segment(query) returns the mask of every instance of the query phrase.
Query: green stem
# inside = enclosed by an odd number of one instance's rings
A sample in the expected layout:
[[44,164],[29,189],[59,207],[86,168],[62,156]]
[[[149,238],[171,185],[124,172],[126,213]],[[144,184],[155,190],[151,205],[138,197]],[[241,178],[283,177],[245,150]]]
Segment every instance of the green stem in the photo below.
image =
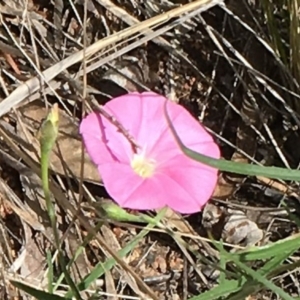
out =
[[60,243],[56,217],[55,208],[51,200],[50,194],[49,181],[49,160],[51,152],[55,144],[58,134],[58,106],[54,105],[47,118],[43,123],[40,130],[40,136],[41,158],[41,173],[43,190],[44,192],[47,210],[53,232],[55,244],[58,252],[58,258],[59,262],[68,284],[73,291],[75,295],[76,299],[82,299],[76,286],[70,276],[65,263],[62,252]]

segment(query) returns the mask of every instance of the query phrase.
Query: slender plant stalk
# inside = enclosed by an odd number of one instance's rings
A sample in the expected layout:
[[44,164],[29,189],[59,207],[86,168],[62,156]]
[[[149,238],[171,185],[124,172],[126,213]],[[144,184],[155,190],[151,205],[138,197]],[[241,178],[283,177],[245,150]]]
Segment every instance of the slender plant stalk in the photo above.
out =
[[63,258],[63,252],[62,254],[57,225],[57,221],[55,212],[55,208],[51,200],[50,194],[49,183],[49,170],[48,172],[50,154],[55,144],[58,135],[59,119],[59,114],[58,105],[54,104],[51,110],[46,119],[42,124],[39,133],[39,137],[41,152],[41,170],[42,184],[45,197],[46,205],[51,225],[53,231],[54,239],[58,253],[58,259],[61,267],[63,271],[67,282],[70,287],[74,292],[76,299],[82,299],[76,286],[70,276]]

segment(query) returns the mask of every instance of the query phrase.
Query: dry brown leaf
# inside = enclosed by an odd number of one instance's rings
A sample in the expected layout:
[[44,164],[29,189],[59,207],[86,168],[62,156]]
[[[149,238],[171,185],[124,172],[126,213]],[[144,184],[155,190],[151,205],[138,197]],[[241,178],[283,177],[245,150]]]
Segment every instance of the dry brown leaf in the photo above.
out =
[[[48,215],[43,208],[45,206],[44,193],[41,184],[41,179],[34,173],[20,162],[16,161],[7,154],[0,150],[0,153],[7,164],[16,169],[20,174],[21,183],[26,195],[24,204],[11,200],[10,207],[17,213],[21,220],[23,220],[36,230],[42,231],[47,237],[47,239],[54,241],[51,228],[48,219]],[[24,250],[15,262],[13,266],[14,270],[17,266],[21,266],[21,273],[29,278],[34,278],[42,281],[41,272],[43,268],[42,263],[46,253],[41,253],[40,249],[44,249],[45,238],[43,238],[39,233],[33,241],[31,231],[26,241]],[[81,253],[77,258],[70,271],[73,278],[75,278],[76,282],[82,279],[90,272],[88,264],[84,257],[84,253]],[[80,243],[78,237],[71,230],[65,240],[67,252],[70,259],[73,257],[78,249]],[[63,224],[58,211],[56,215],[59,223]],[[10,200],[13,194],[14,193],[10,192]],[[11,204],[15,202],[20,205]],[[0,191],[2,186],[0,183]],[[32,216],[39,216],[35,218]]]
[[[195,236],[199,236],[198,235],[194,229],[190,225],[181,215],[175,212],[171,209],[167,207],[164,219],[168,227],[175,228],[178,232]],[[191,247],[192,248],[198,251],[200,247],[204,250],[207,254],[213,257],[218,257],[218,251],[217,251],[210,246],[210,244],[203,240],[199,239],[197,244],[190,245]],[[184,248],[179,242],[178,245],[188,258],[188,254]],[[176,239],[175,240],[177,243]]]
[[[5,198],[4,200],[6,204],[13,212],[20,222],[22,229],[22,239],[25,239],[22,243],[23,247],[14,260],[9,269],[10,272],[15,274],[20,271],[21,275],[25,281],[29,280],[30,282],[40,286],[44,278],[43,270],[45,265],[45,257],[41,250],[42,248],[38,247],[36,241],[33,237],[32,229],[40,231],[44,231],[45,229],[43,225],[38,220],[38,218],[33,210],[21,201],[12,189],[0,178],[0,189],[1,193]],[[2,235],[1,239],[8,247],[7,239]],[[1,234],[5,234],[4,230]]]
[[[65,239],[65,246],[67,255],[70,260],[74,258],[76,255],[76,260],[74,261],[70,267],[70,274],[75,282],[79,282],[89,274],[90,274],[92,268],[88,260],[86,252],[86,249],[83,249],[80,254],[76,254],[79,248],[82,243],[80,238],[78,238],[78,234],[76,234],[74,228],[71,228],[68,233]],[[87,295],[86,293],[82,293],[81,295],[83,299],[87,299]],[[95,286],[99,283],[98,282],[92,287],[97,288],[99,288],[99,286]]]
[[117,293],[114,280],[112,275],[110,271],[106,271],[105,274],[105,287],[106,293],[110,296],[107,296],[106,300],[117,300],[120,298],[117,295]]
[[[211,232],[216,239],[222,239],[225,243],[244,247],[248,247],[256,244],[262,241],[264,236],[264,232],[258,227],[256,223],[248,218],[243,211],[239,210],[229,209],[217,206],[209,202],[205,207],[203,211],[202,220],[202,224],[204,228]],[[202,269],[203,274],[212,280],[216,280],[220,275],[220,271],[216,269],[211,265],[204,265]],[[240,247],[236,248],[232,248],[231,252],[233,252],[240,248]]]
[[[65,174],[63,165],[65,164],[66,166],[76,178],[80,178],[81,168],[81,154],[83,150],[81,140],[78,130],[78,125],[76,121],[70,117],[63,111],[59,110],[60,117],[59,126],[59,133],[57,141],[58,147],[56,145],[53,150],[50,160],[50,169],[61,175]],[[21,119],[24,124],[29,126],[34,129],[31,133],[29,142],[33,145],[38,154],[39,152],[39,144],[35,137],[38,129],[42,121],[47,115],[47,109],[41,104],[35,102],[20,108]],[[100,176],[97,169],[88,156],[87,153],[84,153],[84,180],[95,183],[100,183],[101,181]],[[24,126],[18,123],[18,134],[26,141],[26,136],[23,130]],[[39,161],[35,154],[28,149],[25,149],[29,155],[37,161]],[[62,157],[61,159],[58,151],[60,150]]]
[[26,203],[23,203],[11,188],[1,179],[0,180],[0,191],[2,195],[5,195],[6,199],[5,204],[23,221],[29,225],[35,230],[40,231],[44,231],[45,227],[39,222],[39,215],[36,211],[34,208],[34,210],[29,207]]
[[[4,184],[0,184],[0,190],[3,194],[7,195],[7,198],[10,202],[10,207],[21,219],[29,225],[35,230],[40,231],[44,231],[49,224],[48,220],[48,216],[46,212],[45,207],[44,193],[42,187],[41,179],[29,168],[19,161],[14,158],[9,154],[0,149],[0,160],[4,161],[8,166],[17,171],[20,175],[20,181],[24,190],[25,202],[21,201],[18,197],[9,187]],[[19,214],[20,210],[23,212]]]
[[223,209],[209,202],[205,207],[203,211],[202,224],[205,228],[211,231],[213,235],[217,238],[222,238],[224,242],[235,245],[239,245],[241,246],[248,247],[256,244],[262,240],[264,236],[263,232],[254,221],[250,220],[242,210],[232,209]]
[[18,66],[10,54],[4,53],[3,54],[3,55],[8,63],[16,74],[19,75],[21,75],[21,72]]
[[[115,250],[116,251],[120,251],[121,247],[119,243],[111,229],[108,226],[104,225],[101,227],[101,231],[103,236],[108,242],[111,248]],[[129,285],[136,294],[142,297],[146,297],[145,296],[139,288],[134,279],[128,274],[121,269],[119,269],[119,273],[121,274],[122,280],[125,283]],[[111,272],[107,272],[110,273],[109,277],[105,279],[111,280],[110,279]],[[106,254],[107,257],[111,257],[107,252]]]
[[[101,80],[106,80],[110,81],[114,83],[128,92],[142,91],[145,89],[139,86],[146,83],[149,81],[149,68],[148,64],[147,59],[145,55],[141,55],[141,59],[137,59],[136,57],[126,57],[120,61],[116,61],[110,64],[111,68],[106,72]],[[103,91],[108,94],[112,94],[110,90],[108,91]],[[102,84],[100,89],[103,90]]]
[[258,243],[263,239],[264,235],[263,231],[259,228],[256,223],[248,219],[246,215],[240,210],[235,210],[229,209],[228,211],[229,217],[226,219],[224,229],[223,227],[222,237],[225,242],[236,245],[241,245],[247,247],[252,246]]
[[[39,243],[36,238],[34,240],[31,228],[25,224],[24,231],[25,229],[25,238],[24,259],[21,264],[20,273],[25,279],[25,280],[35,284],[37,286],[42,289],[46,287],[48,278],[45,276],[46,256],[41,249],[42,249],[38,243]],[[43,239],[41,234],[38,235]]]
[[[21,221],[24,221],[30,225],[34,229],[43,232],[47,237],[47,239],[53,242],[52,230],[48,220],[48,215],[44,208],[45,205],[44,194],[41,183],[41,179],[31,170],[20,162],[11,157],[10,155],[0,150],[0,156],[8,165],[16,170],[20,173],[20,180],[25,193],[25,203],[13,199],[14,192],[6,193],[10,195],[10,206],[13,210],[19,216]],[[39,250],[45,248],[45,239],[39,233],[33,241],[31,231],[26,240],[24,251],[19,256],[12,267],[14,270],[22,265],[22,275],[41,280],[42,278],[40,273],[41,269],[40,265],[45,255]],[[87,261],[85,260],[84,253],[81,253],[77,258],[71,269],[71,275],[78,281],[86,276],[90,272]],[[73,233],[71,228],[65,241],[66,243],[67,253],[70,259],[73,257],[78,249],[80,243],[78,237]],[[56,215],[59,224],[62,224],[62,220],[58,211]],[[0,183],[0,191],[4,189]]]

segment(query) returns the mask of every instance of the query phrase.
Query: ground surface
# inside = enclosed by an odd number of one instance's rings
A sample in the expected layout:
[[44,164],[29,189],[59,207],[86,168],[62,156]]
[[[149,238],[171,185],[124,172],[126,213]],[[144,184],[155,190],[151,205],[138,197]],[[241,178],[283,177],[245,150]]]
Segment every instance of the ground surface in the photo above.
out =
[[[81,114],[83,77],[74,77],[83,68],[82,61],[78,61],[50,82],[56,93],[47,86],[28,97],[16,96],[26,98],[0,120],[1,147],[0,152],[0,167],[1,263],[3,271],[3,283],[1,287],[1,299],[31,299],[10,284],[9,280],[16,279],[41,289],[47,289],[47,269],[46,252],[54,254],[52,229],[49,224],[39,177],[39,146],[36,136],[37,130],[47,113],[46,103],[52,104],[59,101],[61,119],[58,143],[60,151],[56,148],[51,158],[51,169],[55,186],[53,197],[57,204],[57,212],[60,234],[64,236],[64,248],[66,260],[70,260],[89,233],[81,218],[93,228],[101,221],[98,233],[116,253],[139,236],[136,246],[122,259],[152,291],[158,299],[187,299],[209,290],[218,285],[219,272],[210,264],[219,259],[219,253],[208,238],[210,232],[216,240],[223,239],[228,250],[256,244],[261,245],[280,240],[298,232],[298,227],[291,215],[299,213],[299,196],[296,184],[269,180],[263,177],[250,177],[221,173],[215,193],[202,213],[189,216],[181,216],[169,211],[163,222],[186,241],[189,250],[162,229],[145,230],[143,224],[107,220],[99,208],[89,201],[89,191],[98,202],[109,200],[96,169],[86,155],[84,182],[87,189],[80,198],[81,156],[81,142],[77,132]],[[122,44],[112,43],[97,53],[94,60],[89,61],[88,66],[96,67],[87,73],[86,101],[93,106],[104,103],[112,96],[149,88],[172,98],[185,107],[208,128],[220,146],[224,158],[242,162],[254,162],[269,165],[297,167],[300,160],[296,97],[283,88],[297,92],[271,53],[256,37],[267,38],[268,33],[260,8],[230,1],[227,8],[213,7],[187,23],[180,25],[166,34],[160,34],[160,40],[144,42],[124,56],[118,52],[132,42],[128,39]],[[2,18],[0,42],[1,84],[0,95],[2,102],[22,83],[58,62],[82,49],[84,43],[88,46],[109,35],[132,25],[135,20],[142,21],[175,7],[172,2],[148,1],[146,7],[143,1],[114,1],[109,12],[108,1],[88,1],[85,33],[81,24],[84,19],[84,1],[55,1],[29,0],[25,11],[22,1],[0,1]],[[82,297],[87,300],[95,290],[99,299],[139,299],[144,292],[137,279],[128,275],[123,266],[118,266],[101,273]],[[110,255],[95,235],[87,240],[83,251],[72,266],[70,275],[77,284],[100,262],[105,262]],[[273,278],[274,282],[293,297],[300,297],[299,271],[293,270],[288,273],[284,272]],[[281,299],[267,289],[252,292],[247,299]],[[60,274],[60,268],[54,262],[54,278]],[[106,63],[101,60],[115,53],[115,58]],[[290,263],[298,260],[297,251],[290,259]],[[129,79],[124,80],[119,72],[129,74]],[[250,266],[254,269],[259,267],[260,262],[255,262]],[[177,19],[172,19],[158,28],[166,26]],[[58,289],[64,292],[66,282]],[[175,50],[166,49],[171,44]]]

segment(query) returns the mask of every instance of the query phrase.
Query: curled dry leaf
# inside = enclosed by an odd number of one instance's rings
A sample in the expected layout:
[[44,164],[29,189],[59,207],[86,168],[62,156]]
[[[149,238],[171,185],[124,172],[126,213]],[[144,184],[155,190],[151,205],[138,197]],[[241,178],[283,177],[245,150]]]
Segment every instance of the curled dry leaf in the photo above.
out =
[[113,82],[123,88],[128,92],[143,91],[143,88],[139,86],[142,85],[148,81],[149,70],[146,62],[138,59],[134,57],[128,57],[120,61],[117,61],[111,64],[111,69],[106,72],[102,79],[103,80],[108,80]]
[[229,209],[228,212],[229,216],[226,218],[225,223],[223,230],[222,235],[223,240],[228,243],[238,245],[236,244],[242,245],[248,247],[254,245],[258,243],[263,239],[264,235],[263,230],[259,229],[256,223],[248,219],[246,215],[240,210],[235,210]]
[[205,228],[211,230],[213,235],[217,238],[222,238],[224,242],[229,243],[234,245],[238,245],[248,247],[254,245],[258,243],[262,240],[264,236],[263,232],[254,221],[250,220],[242,210],[228,209],[217,207],[216,205],[210,203],[205,206],[203,211],[202,224]]
[[141,92],[148,89],[145,85],[150,82],[149,75],[149,68],[147,60],[142,50],[139,55],[133,56],[124,56],[121,60],[117,60],[109,64],[109,69],[105,73],[101,79],[97,84],[97,86],[101,87],[101,92],[110,97],[117,97],[128,93],[137,91]]
[[[263,230],[260,229],[254,221],[250,220],[242,210],[228,209],[224,207],[220,207],[210,203],[205,206],[203,211],[202,220],[202,225],[213,234],[214,238],[218,239],[222,239],[225,243],[247,247],[252,246],[262,241],[264,236]],[[213,280],[217,280],[221,272],[211,265],[204,265],[201,269],[204,275]],[[235,247],[231,251],[235,251]]]

